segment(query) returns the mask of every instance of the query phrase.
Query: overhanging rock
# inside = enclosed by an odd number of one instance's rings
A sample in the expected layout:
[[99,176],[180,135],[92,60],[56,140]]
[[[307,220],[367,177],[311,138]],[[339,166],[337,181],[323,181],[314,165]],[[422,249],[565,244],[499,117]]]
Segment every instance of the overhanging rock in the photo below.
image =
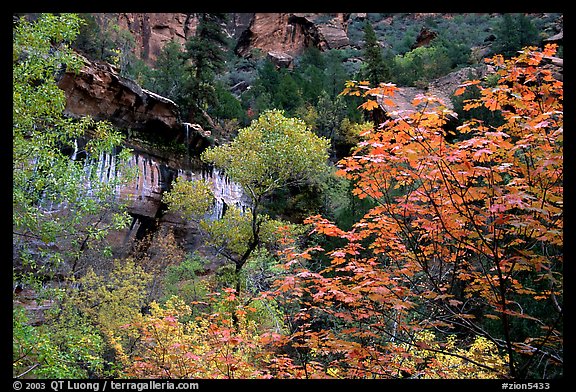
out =
[[63,72],[58,81],[58,86],[65,92],[66,98],[65,114],[72,117],[90,116],[97,120],[106,120],[121,129],[136,129],[173,130],[175,134],[180,133],[182,128],[178,106],[173,101],[147,90],[143,89],[135,82],[120,75],[113,65],[103,62],[92,62],[81,56],[85,65],[78,73],[70,72]]

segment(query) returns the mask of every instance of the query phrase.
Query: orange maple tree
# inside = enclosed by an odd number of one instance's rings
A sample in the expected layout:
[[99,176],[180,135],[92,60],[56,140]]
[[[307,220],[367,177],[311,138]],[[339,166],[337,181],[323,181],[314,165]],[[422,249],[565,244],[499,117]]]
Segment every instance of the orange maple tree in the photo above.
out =
[[[563,85],[545,65],[546,59],[555,54],[556,46],[548,45],[542,50],[530,46],[510,60],[499,55],[487,60],[498,80],[494,85],[486,85],[486,80],[472,80],[462,84],[455,95],[474,90],[478,98],[466,99],[464,109],[485,108],[497,121],[468,120],[457,127],[455,138],[447,138],[447,129],[455,114],[438,98],[422,95],[413,100],[414,110],[391,112],[386,121],[363,134],[363,140],[350,156],[340,161],[338,174],[354,182],[354,195],[374,200],[375,206],[347,232],[319,215],[308,218],[314,233],[346,241],[344,245],[325,254],[331,263],[321,271],[313,271],[306,263],[323,249],[316,248],[299,251],[288,241],[283,254],[287,275],[277,283],[275,297],[293,311],[287,315],[291,333],[276,337],[276,353],[271,366],[277,377],[340,377],[344,378],[451,377],[545,377],[562,375],[563,355],[563,282],[562,275],[563,237]],[[373,88],[364,83],[348,82],[343,94],[365,96],[364,111],[393,103],[396,86],[387,83]]]

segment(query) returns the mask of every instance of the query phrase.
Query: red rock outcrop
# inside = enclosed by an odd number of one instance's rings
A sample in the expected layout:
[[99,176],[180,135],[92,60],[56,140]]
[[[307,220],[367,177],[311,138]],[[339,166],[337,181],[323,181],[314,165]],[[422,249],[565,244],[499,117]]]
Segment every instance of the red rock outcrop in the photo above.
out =
[[[106,17],[110,18],[122,28],[131,32],[135,41],[134,54],[148,65],[152,66],[165,44],[173,39],[183,46],[188,39],[195,34],[199,20],[194,13],[118,13],[116,14],[99,14],[100,18]],[[239,36],[248,28],[254,17],[255,13],[230,13],[225,28],[226,34],[230,37],[235,38]]]
[[236,53],[242,56],[248,55],[252,49],[259,49],[265,52],[281,52],[292,56],[300,54],[306,47],[315,46],[322,50],[340,48],[350,44],[346,32],[349,14],[340,13],[330,14],[304,13],[256,13],[248,27],[240,36],[236,48]]
[[173,101],[141,88],[137,83],[121,76],[113,66],[104,62],[91,62],[83,57],[84,65],[78,74],[71,72],[66,72],[58,79],[58,86],[65,92],[66,100],[65,114],[72,117],[91,116],[97,120],[107,120],[119,128],[126,129],[143,129],[154,128],[158,130],[174,130],[181,134],[182,126],[178,107]]
[[417,37],[416,38],[416,42],[412,45],[411,49],[416,49],[416,48],[429,45],[432,40],[437,37],[438,33],[426,27],[422,27]]
[[184,45],[187,39],[195,33],[197,25],[197,19],[193,14],[185,13],[120,13],[116,15],[118,25],[130,31],[134,37],[135,41],[135,55],[150,65],[153,65],[158,55],[166,43],[173,40]]

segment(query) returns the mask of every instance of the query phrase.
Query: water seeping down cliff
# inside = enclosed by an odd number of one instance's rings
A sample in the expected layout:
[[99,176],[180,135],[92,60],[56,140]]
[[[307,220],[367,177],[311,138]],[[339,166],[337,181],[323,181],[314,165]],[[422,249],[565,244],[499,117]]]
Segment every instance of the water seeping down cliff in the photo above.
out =
[[[167,226],[177,228],[179,240],[186,249],[191,250],[190,242],[197,241],[194,227],[174,213],[169,212],[162,200],[163,193],[170,189],[174,180],[179,177],[193,180],[204,179],[211,183],[215,199],[213,207],[205,217],[209,219],[220,219],[227,207],[233,205],[245,210],[249,205],[249,200],[242,192],[241,187],[230,181],[218,170],[203,165],[198,158],[199,153],[211,144],[208,133],[196,124],[183,123],[179,108],[173,101],[140,87],[136,82],[121,76],[116,68],[107,63],[91,61],[81,56],[84,65],[79,73],[65,71],[59,76],[58,85],[64,91],[66,98],[65,115],[75,118],[90,116],[97,120],[106,120],[126,135],[125,145],[112,153],[86,157],[81,140],[76,141],[75,147],[69,153],[72,159],[84,160],[86,169],[93,167],[99,181],[108,183],[113,179],[124,175],[117,165],[116,155],[123,147],[129,147],[134,151],[127,165],[137,170],[135,178],[125,185],[116,187],[115,193],[118,203],[126,202],[133,220],[129,230],[119,235],[125,237],[116,243],[125,243],[131,238],[140,239]],[[167,146],[181,146],[187,155],[174,154]],[[86,190],[90,192],[91,187],[88,183]]]
[[[127,165],[126,172],[131,169],[135,171],[134,176],[115,188],[115,198],[118,203],[126,203],[128,213],[134,218],[123,242],[131,238],[139,239],[163,226],[177,227],[185,231],[195,231],[193,225],[180,217],[177,213],[167,211],[166,204],[162,202],[163,193],[171,189],[173,182],[178,178],[183,178],[190,181],[203,180],[210,182],[214,198],[214,204],[204,218],[211,220],[221,219],[228,207],[234,206],[244,211],[250,206],[250,200],[244,193],[241,186],[233,182],[219,170],[210,166],[204,165],[199,162],[179,165],[175,165],[175,159],[170,163],[161,157],[152,155],[143,151],[133,150]],[[117,155],[121,148],[111,153],[101,154],[97,157],[78,157],[78,141],[71,159],[84,159],[84,167],[88,170],[96,170],[97,181],[104,183],[109,183],[126,175],[117,163]],[[87,191],[92,188],[87,184]]]

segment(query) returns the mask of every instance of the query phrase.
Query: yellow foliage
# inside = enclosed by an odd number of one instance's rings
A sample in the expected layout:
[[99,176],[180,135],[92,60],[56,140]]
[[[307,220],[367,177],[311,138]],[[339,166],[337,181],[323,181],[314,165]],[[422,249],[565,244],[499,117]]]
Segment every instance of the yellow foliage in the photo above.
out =
[[[434,331],[426,330],[418,333],[415,338],[416,345],[403,343],[398,346],[408,355],[398,355],[397,360],[404,370],[408,369],[413,378],[420,378],[477,379],[483,379],[500,378],[507,374],[507,355],[500,355],[498,348],[494,343],[481,336],[477,336],[468,347],[461,347],[455,335],[448,335],[442,346],[438,343]],[[421,367],[422,362],[426,367]]]
[[73,299],[78,309],[90,317],[92,321],[102,332],[116,353],[119,361],[124,362],[126,358],[125,347],[130,346],[130,341],[136,337],[134,328],[126,328],[130,324],[136,322],[142,318],[141,310],[145,302],[147,287],[151,279],[151,275],[147,273],[130,259],[123,262],[116,260],[113,270],[106,276],[98,275],[90,268],[84,277],[79,280],[81,288]]
[[134,354],[126,372],[127,377],[152,378],[253,378],[263,377],[264,373],[258,368],[259,360],[264,360],[262,346],[258,343],[260,339],[255,322],[247,320],[245,311],[236,312],[238,323],[233,327],[231,319],[224,314],[217,313],[200,317],[188,322],[180,322],[182,318],[191,314],[191,308],[175,295],[163,307],[154,301],[151,305],[151,314],[143,317],[142,321],[135,325],[139,330],[140,338]]

